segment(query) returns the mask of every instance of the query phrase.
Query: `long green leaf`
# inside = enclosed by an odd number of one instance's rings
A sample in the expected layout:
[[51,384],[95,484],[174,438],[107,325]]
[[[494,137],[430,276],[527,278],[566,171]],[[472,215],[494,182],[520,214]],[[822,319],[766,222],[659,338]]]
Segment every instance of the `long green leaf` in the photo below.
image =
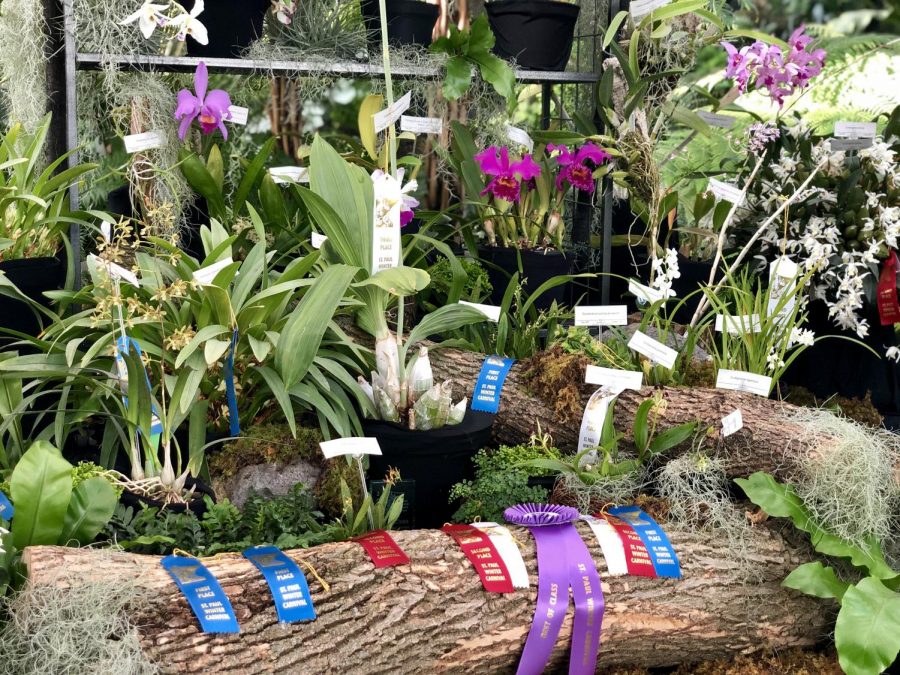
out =
[[875,578],[864,578],[858,584],[847,589],[842,598],[842,604],[835,626],[835,642],[841,667],[847,675],[876,675],[883,672],[896,661],[900,650],[900,593],[891,590]]
[[14,546],[20,550],[31,545],[56,545],[63,530],[66,514],[72,492],[72,465],[64,459],[59,451],[48,442],[38,441],[31,445],[19,461],[11,477],[11,498],[16,510],[11,528]]
[[82,482],[74,488],[65,516],[64,526],[58,541],[59,545],[71,545],[73,541],[82,546],[92,543],[99,533],[112,517],[118,500],[115,491],[108,481],[101,477],[93,477]]

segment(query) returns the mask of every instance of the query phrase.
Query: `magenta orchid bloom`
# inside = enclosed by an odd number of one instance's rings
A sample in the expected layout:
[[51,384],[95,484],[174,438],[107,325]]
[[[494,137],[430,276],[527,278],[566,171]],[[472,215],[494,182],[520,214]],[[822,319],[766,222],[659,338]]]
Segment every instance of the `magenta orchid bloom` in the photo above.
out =
[[[591,141],[582,145],[574,155],[566,145],[547,144],[548,152],[558,152],[555,156],[556,162],[561,168],[557,177],[556,184],[558,191],[563,192],[567,183],[579,190],[590,193],[595,190],[595,182],[593,176],[593,168],[611,159],[610,155]],[[589,161],[593,167],[588,164]]]
[[481,197],[491,192],[495,198],[510,202],[516,202],[520,196],[523,182],[527,183],[539,176],[541,171],[540,167],[529,154],[524,155],[519,161],[510,162],[508,148],[492,146],[482,152],[475,155],[474,159],[483,173],[493,178],[481,193]]
[[231,118],[230,108],[231,102],[229,94],[223,90],[219,89],[208,91],[208,72],[206,64],[201,61],[198,65],[194,79],[195,93],[183,88],[177,95],[177,106],[174,117],[181,122],[179,129],[179,139],[184,140],[193,121],[198,119],[202,133],[207,135],[219,129],[226,141],[229,135],[223,121]]

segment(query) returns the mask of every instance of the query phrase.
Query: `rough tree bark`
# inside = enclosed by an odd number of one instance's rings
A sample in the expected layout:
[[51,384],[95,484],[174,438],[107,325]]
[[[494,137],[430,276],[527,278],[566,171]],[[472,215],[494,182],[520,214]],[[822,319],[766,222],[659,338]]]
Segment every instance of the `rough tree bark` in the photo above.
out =
[[[149,606],[133,615],[145,653],[170,673],[436,673],[501,673],[515,670],[531,621],[537,594],[533,540],[526,531],[513,527],[531,576],[531,589],[507,595],[485,594],[472,567],[448,536],[433,530],[396,532],[395,538],[413,562],[407,566],[376,570],[357,543],[339,543],[288,552],[294,559],[311,564],[330,586],[328,592],[308,573],[318,620],[307,624],[279,625],[267,586],[253,566],[235,553],[205,560],[228,594],[241,625],[241,635],[216,636],[200,633],[190,609],[155,557],[57,547],[26,548],[25,557],[31,586],[56,585],[65,588],[84,580],[135,580],[150,598]],[[669,533],[685,574],[681,580],[654,580],[635,577],[606,578],[604,559],[588,527],[577,524],[604,577],[606,604],[599,671],[614,665],[666,666],[764,650],[813,645],[829,631],[828,604],[780,587],[780,582],[791,569],[810,560],[810,551],[804,543],[792,543],[765,526],[755,527],[750,559],[756,564],[728,559],[709,535],[673,530]],[[553,657],[553,671],[567,664],[571,609]]]
[[[716,389],[667,387],[661,389],[666,405],[659,422],[660,429],[698,420],[716,429],[720,429],[722,418],[737,409],[741,410],[745,428],[727,438],[715,439],[725,467],[730,476],[746,476],[756,471],[764,471],[781,476],[789,475],[794,458],[805,455],[808,449],[796,440],[802,430],[788,420],[791,411],[797,409],[793,405],[750,394]],[[494,438],[497,442],[513,445],[525,442],[539,428],[552,436],[555,445],[562,450],[574,452],[577,448],[581,420],[562,421],[554,412],[552,404],[530,393],[523,374],[523,365],[516,363],[510,371],[503,388],[500,409],[493,427]],[[456,394],[471,396],[484,359],[484,355],[453,349],[434,350],[429,355],[436,380],[452,380]],[[637,408],[642,401],[660,389],[646,387],[640,391],[625,391],[619,397],[615,412],[617,429],[629,431]],[[582,410],[597,387],[585,384],[581,388]]]

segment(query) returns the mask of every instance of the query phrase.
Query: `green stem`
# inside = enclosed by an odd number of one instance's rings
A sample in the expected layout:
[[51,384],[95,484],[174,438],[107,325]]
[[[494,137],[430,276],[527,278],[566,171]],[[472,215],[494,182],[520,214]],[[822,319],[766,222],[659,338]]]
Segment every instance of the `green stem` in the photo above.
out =
[[[388,107],[392,106],[394,102],[391,67],[388,40],[388,28],[386,12],[386,4],[385,0],[379,0],[379,7],[381,27],[382,55],[383,65],[385,73],[385,90]],[[390,174],[396,178],[397,172],[397,151],[394,124],[388,128],[388,141],[389,163]]]

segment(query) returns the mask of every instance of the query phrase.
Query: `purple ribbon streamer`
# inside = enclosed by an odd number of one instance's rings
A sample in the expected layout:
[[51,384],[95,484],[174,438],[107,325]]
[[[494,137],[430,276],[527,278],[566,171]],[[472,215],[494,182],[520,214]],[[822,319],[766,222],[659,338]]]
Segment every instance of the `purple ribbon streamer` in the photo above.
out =
[[568,560],[569,580],[574,600],[575,610],[569,668],[569,675],[592,675],[595,671],[600,645],[602,622],[605,610],[605,602],[601,585],[601,579],[589,550],[573,525],[567,525],[571,534],[567,533],[566,540],[566,555]]

